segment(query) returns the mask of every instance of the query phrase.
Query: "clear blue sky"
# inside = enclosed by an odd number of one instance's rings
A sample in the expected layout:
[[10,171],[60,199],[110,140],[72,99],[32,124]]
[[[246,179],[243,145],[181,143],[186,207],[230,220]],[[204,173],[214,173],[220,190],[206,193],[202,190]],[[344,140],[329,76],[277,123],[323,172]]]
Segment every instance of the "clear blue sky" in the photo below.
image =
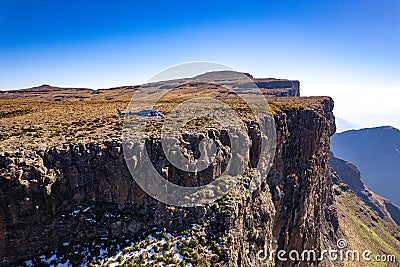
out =
[[210,61],[224,64],[259,77],[275,77],[301,80],[302,95],[331,95],[336,102],[336,115],[364,126],[391,124],[400,128],[400,1],[394,0],[240,1],[137,1],[24,1],[0,0],[0,89],[12,89],[36,86],[44,83],[59,86],[101,88],[142,83],[161,70],[172,65],[190,61]]

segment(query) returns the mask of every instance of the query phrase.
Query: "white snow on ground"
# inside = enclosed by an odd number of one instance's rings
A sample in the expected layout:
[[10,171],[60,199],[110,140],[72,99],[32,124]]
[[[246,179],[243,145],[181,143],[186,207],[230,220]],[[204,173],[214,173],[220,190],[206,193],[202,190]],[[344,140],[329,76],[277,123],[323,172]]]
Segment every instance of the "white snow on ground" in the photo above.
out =
[[88,211],[91,207],[90,205],[89,207],[85,208],[82,212],[84,213]]
[[70,216],[74,217],[80,213],[80,210],[75,210],[69,214],[71,215]]
[[[167,255],[179,262],[185,259],[179,252],[178,244],[181,242],[190,242],[192,238],[185,235],[173,235],[169,233],[156,232],[156,236],[149,234],[147,237],[135,242],[128,239],[125,239],[126,244],[120,247],[117,243],[117,250],[111,250],[104,243],[100,244],[93,243],[93,247],[90,249],[87,247],[81,246],[71,247],[75,250],[71,253],[82,256],[84,260],[79,266],[84,266],[91,262],[97,262],[99,258],[102,263],[107,266],[120,266],[133,257],[138,257],[145,253],[147,254],[145,263],[154,263],[152,256],[157,255],[161,257]],[[34,266],[38,264],[46,264],[46,266],[59,267],[66,267],[73,266],[67,258],[63,256],[59,257],[57,251],[48,255],[42,255],[36,258],[36,260],[28,260],[24,262],[26,266]],[[163,263],[162,258],[157,260],[160,266],[175,266],[170,264],[166,265]],[[164,245],[169,242],[170,246],[169,250],[165,250]],[[64,242],[62,246],[66,247],[72,244],[69,242]],[[72,211],[71,216],[75,216],[80,212],[76,211]],[[193,266],[190,262],[185,265],[188,267]],[[93,253],[93,249],[98,249],[98,253]],[[102,238],[100,239],[106,241],[108,238]],[[145,244],[147,245],[144,247],[140,247]]]
[[177,253],[175,253],[173,257],[173,258],[177,260],[182,261],[184,258],[181,254]]
[[56,255],[52,255],[50,258],[46,259],[45,258],[45,263],[50,264],[51,262],[56,260],[57,258],[57,256]]
[[[68,214],[71,215],[69,216],[75,217],[79,214],[88,212],[93,206],[89,206],[82,210],[78,209],[74,210]],[[62,216],[65,217],[65,215]]]
[[[153,263],[152,256],[156,254],[162,257],[164,255],[162,250],[157,252],[153,248],[157,245],[161,247],[168,242],[164,237],[158,240],[151,234],[146,237],[152,243],[141,249],[137,251],[132,251],[124,253],[123,249],[113,256],[107,258],[107,265],[112,266],[118,266],[122,264],[127,260],[133,257],[137,257],[143,254],[143,253],[147,253],[147,257],[145,263]],[[185,236],[178,236],[174,237],[172,234],[168,233],[165,236],[170,239],[171,244],[171,248],[166,252],[170,253],[174,252],[172,257],[180,262],[185,258],[178,252],[179,250],[178,246],[178,242],[183,241],[189,241],[192,239]],[[123,260],[120,259],[120,256],[122,256]],[[160,231],[155,234],[161,233]],[[132,247],[135,245],[132,243]],[[186,266],[191,266],[190,264]],[[126,249],[130,247],[124,248]]]

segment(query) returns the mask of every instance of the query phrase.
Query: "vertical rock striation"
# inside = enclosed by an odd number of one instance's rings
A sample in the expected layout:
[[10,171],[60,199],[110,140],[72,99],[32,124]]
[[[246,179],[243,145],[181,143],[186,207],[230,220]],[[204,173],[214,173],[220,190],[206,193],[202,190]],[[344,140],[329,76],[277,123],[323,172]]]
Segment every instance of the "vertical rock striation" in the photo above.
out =
[[[191,208],[178,208],[160,203],[142,191],[133,180],[126,166],[122,151],[121,140],[113,140],[100,143],[66,144],[43,151],[0,153],[0,265],[5,266],[54,248],[67,241],[104,237],[133,236],[153,228],[177,231],[190,228],[192,224],[201,225],[203,233],[198,239],[200,243],[217,242],[221,251],[209,262],[223,266],[289,266],[297,264],[308,266],[317,266],[319,261],[298,262],[260,261],[257,257],[259,250],[270,251],[274,248],[287,250],[323,249],[327,242],[334,239],[337,226],[331,188],[329,161],[329,139],[336,129],[332,112],[334,102],[329,98],[322,98],[314,108],[298,108],[280,112],[275,115],[277,130],[277,144],[274,163],[266,181],[260,188],[250,194],[241,184],[211,206]],[[212,171],[196,176],[199,183],[207,182],[221,172],[229,158],[226,148],[229,144],[222,133],[213,131],[207,135],[220,143],[219,162]],[[251,143],[249,157],[243,157],[251,171],[258,152],[259,136],[256,131],[249,131]],[[193,177],[170,169],[163,174],[171,181],[184,182]],[[155,139],[148,152],[163,161],[161,147]],[[198,137],[193,137],[192,141],[197,143]]]
[[[304,249],[319,251],[329,244],[325,244],[326,240],[334,240],[338,226],[333,203],[331,172],[329,165],[329,158],[330,136],[334,134],[335,130],[334,118],[332,112],[334,102],[330,99],[325,99],[318,110],[305,110],[297,109],[283,113],[278,118],[277,122],[278,136],[275,162],[269,175],[268,181],[271,191],[276,212],[273,230],[273,235],[277,242],[277,250],[296,250],[301,253]],[[295,261],[291,264],[298,264],[306,266],[317,265],[317,261]],[[290,266],[289,262],[277,262],[276,266]]]

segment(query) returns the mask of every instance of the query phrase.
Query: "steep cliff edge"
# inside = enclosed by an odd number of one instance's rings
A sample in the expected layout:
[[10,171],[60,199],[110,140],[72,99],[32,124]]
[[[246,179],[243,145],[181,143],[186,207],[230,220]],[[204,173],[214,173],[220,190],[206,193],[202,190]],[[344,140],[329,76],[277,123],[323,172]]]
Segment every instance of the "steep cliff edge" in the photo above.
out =
[[[274,162],[265,184],[251,194],[240,184],[226,196],[209,206],[193,208],[179,208],[162,204],[143,192],[132,179],[126,166],[119,138],[78,144],[68,143],[45,149],[30,147],[18,151],[2,152],[0,158],[0,257],[2,266],[24,260],[26,264],[40,262],[41,258],[34,257],[50,251],[64,251],[66,246],[89,241],[134,238],[141,241],[149,234],[156,236],[157,232],[168,232],[175,237],[167,240],[183,240],[180,235],[190,236],[192,244],[177,247],[191,247],[190,252],[181,253],[183,258],[175,259],[178,263],[184,260],[193,264],[203,264],[227,266],[287,266],[298,263],[302,266],[318,266],[318,261],[284,263],[274,260],[258,260],[257,255],[260,250],[270,251],[274,248],[292,250],[314,249],[320,251],[334,242],[338,230],[337,219],[331,187],[329,161],[329,140],[335,129],[333,113],[333,101],[329,98],[288,98],[286,104],[277,103],[274,107],[277,136],[277,144]],[[89,263],[97,258],[108,258],[110,254],[93,252],[90,257],[74,257],[65,255],[59,260],[75,265]],[[257,136],[255,132],[250,136],[252,143],[251,154],[256,152]],[[215,131],[212,138],[219,139],[223,145],[221,132]],[[160,146],[154,145],[150,153],[158,154]],[[131,262],[138,265],[143,258],[139,256]],[[258,157],[254,154],[249,159]],[[158,140],[150,140],[156,144]],[[224,158],[221,164],[228,159]]]

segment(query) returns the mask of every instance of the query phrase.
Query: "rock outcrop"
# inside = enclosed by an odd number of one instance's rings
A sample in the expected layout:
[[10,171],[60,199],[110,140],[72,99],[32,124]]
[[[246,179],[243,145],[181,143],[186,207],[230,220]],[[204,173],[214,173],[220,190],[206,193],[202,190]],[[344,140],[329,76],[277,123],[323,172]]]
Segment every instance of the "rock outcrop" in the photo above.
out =
[[[274,163],[265,182],[260,188],[251,193],[239,184],[228,194],[214,204],[205,207],[179,208],[160,203],[142,191],[132,178],[127,168],[123,154],[121,140],[117,139],[102,142],[79,144],[63,144],[46,150],[14,152],[1,152],[0,160],[0,265],[4,266],[31,258],[45,251],[57,248],[65,242],[87,240],[92,238],[134,236],[151,229],[166,229],[170,231],[182,231],[198,224],[202,229],[202,235],[196,239],[201,244],[216,242],[219,248],[208,261],[211,265],[233,266],[318,266],[318,260],[283,262],[275,260],[260,261],[257,256],[260,250],[271,251],[275,249],[293,250],[314,249],[320,252],[327,244],[328,240],[334,240],[338,229],[331,187],[331,171],[329,165],[329,152],[330,136],[334,133],[333,100],[324,97],[316,107],[290,109],[275,115],[277,134],[277,143]],[[251,169],[251,160],[257,158],[257,133],[250,135],[251,147],[247,165]],[[161,147],[156,140],[152,140],[150,155],[159,155]],[[212,138],[217,139],[225,146],[221,132],[214,132]],[[215,169],[223,169],[227,159],[222,152],[223,158]],[[175,175],[172,171],[164,175],[173,180]],[[209,173],[198,179],[210,180]],[[191,177],[181,177],[177,182],[187,180]],[[213,171],[212,176],[219,172]]]

